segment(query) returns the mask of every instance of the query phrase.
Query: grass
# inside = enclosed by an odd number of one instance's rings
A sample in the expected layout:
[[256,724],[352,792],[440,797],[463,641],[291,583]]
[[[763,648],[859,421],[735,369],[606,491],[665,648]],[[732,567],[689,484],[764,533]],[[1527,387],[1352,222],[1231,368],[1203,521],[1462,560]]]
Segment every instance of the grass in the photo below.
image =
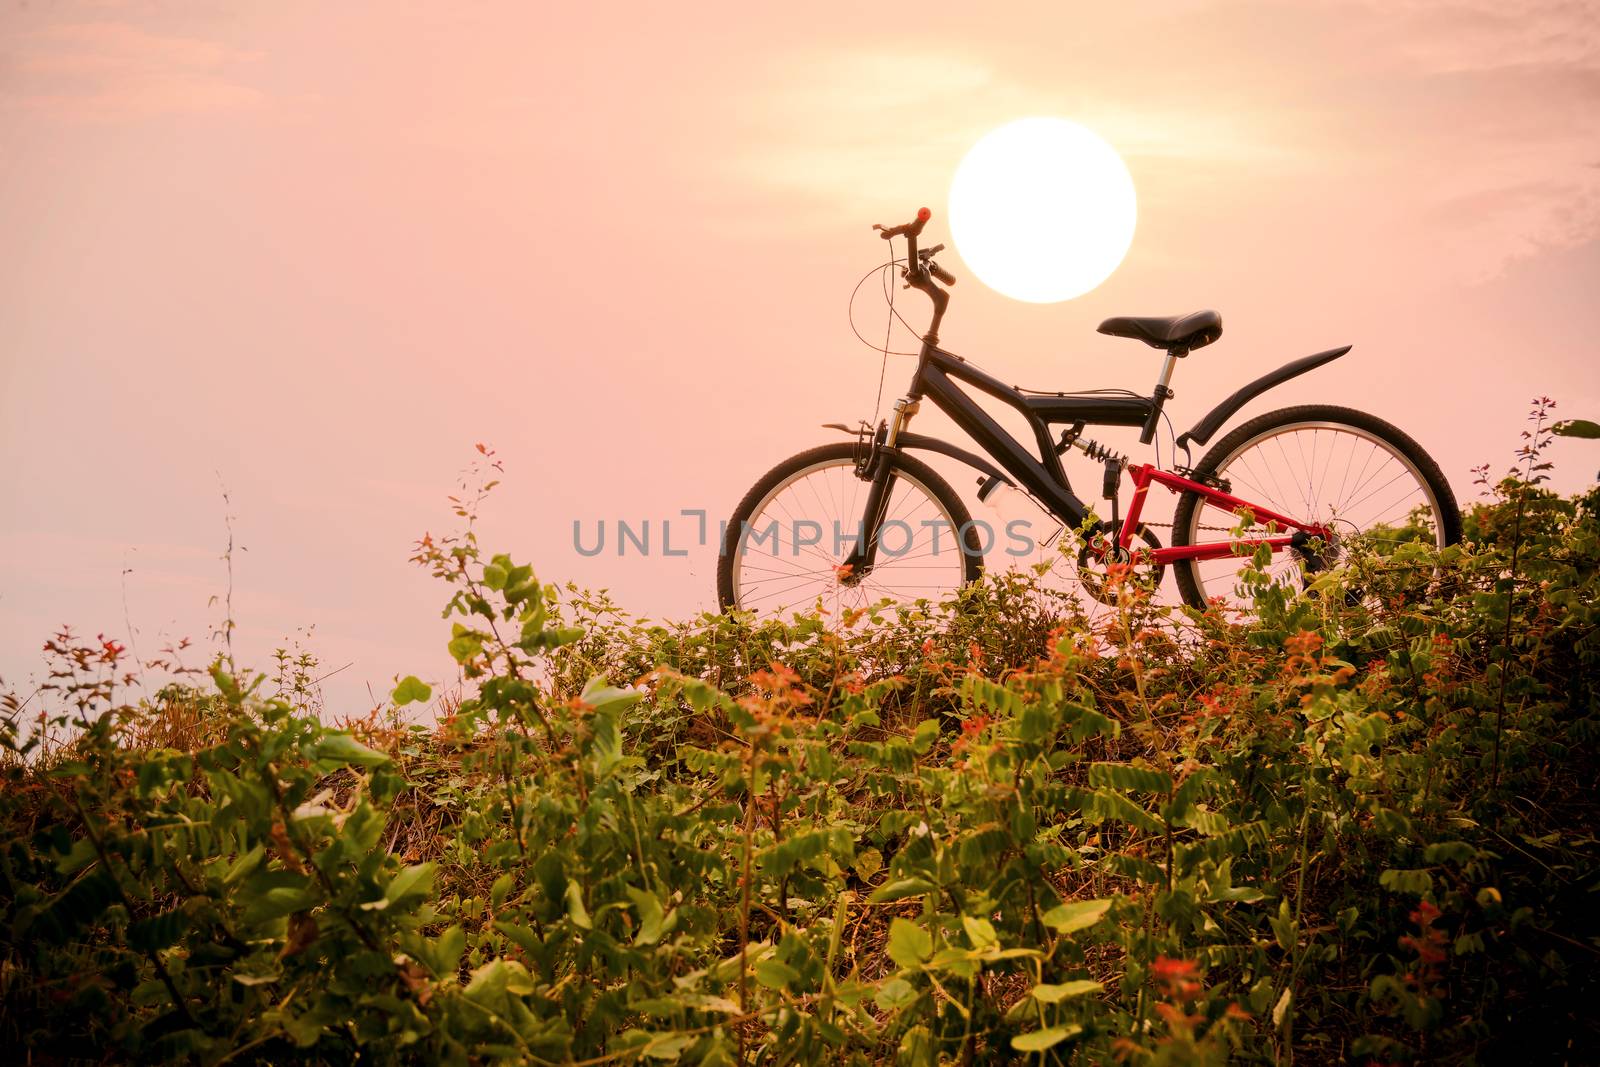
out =
[[1465,546],[1355,559],[1304,596],[1262,586],[1249,619],[1159,606],[1134,585],[1097,619],[1020,575],[994,576],[946,609],[757,622],[711,615],[667,626],[632,619],[603,597],[544,584],[505,555],[485,559],[473,534],[419,545],[418,560],[448,586],[449,646],[464,686],[423,723],[410,710],[434,694],[407,678],[389,710],[327,726],[311,702],[315,664],[285,659],[270,678],[216,663],[207,680],[184,676],[151,699],[126,703],[120,646],[56,636],[52,687],[30,706],[10,697],[0,810],[0,1040],[36,1061],[694,1063],[1064,1063],[1585,1062],[1600,1044],[1593,1009],[1600,942],[1596,740],[1598,498],[1562,499],[1512,479],[1469,514]]

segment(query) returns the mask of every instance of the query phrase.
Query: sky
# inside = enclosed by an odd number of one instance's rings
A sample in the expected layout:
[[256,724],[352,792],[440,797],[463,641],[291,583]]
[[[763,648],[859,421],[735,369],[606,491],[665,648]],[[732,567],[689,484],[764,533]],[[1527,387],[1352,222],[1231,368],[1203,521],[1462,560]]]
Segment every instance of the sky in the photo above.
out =
[[[714,604],[715,546],[694,544],[696,509],[715,523],[778,460],[831,437],[820,423],[871,418],[883,359],[855,339],[845,312],[852,285],[884,252],[869,228],[931,206],[936,241],[956,164],[983,133],[1022,115],[1056,115],[1088,125],[1119,151],[1136,183],[1140,219],[1124,264],[1096,290],[1063,304],[1025,305],[982,287],[954,254],[941,261],[960,276],[941,341],[1005,379],[1040,388],[1150,387],[1155,351],[1093,332],[1105,316],[1221,310],[1226,335],[1181,364],[1169,410],[1180,430],[1248,379],[1300,355],[1350,343],[1351,354],[1254,402],[1247,413],[1302,401],[1346,402],[1402,425],[1438,459],[1463,503],[1476,498],[1472,467],[1509,465],[1532,397],[1555,397],[1558,416],[1600,419],[1600,7],[1580,0],[1035,3],[981,11],[971,4],[635,5],[0,2],[0,679],[26,694],[44,668],[38,648],[61,625],[127,640],[141,656],[188,636],[202,665],[230,589],[238,659],[265,668],[275,647],[303,647],[318,656],[330,711],[361,715],[405,673],[448,684],[446,591],[408,560],[417,537],[457,527],[446,499],[485,443],[505,467],[478,525],[484,548],[532,563],[543,580],[607,589],[621,607],[657,618],[683,618]],[[656,528],[655,554],[581,554],[573,541],[619,519]],[[1595,442],[1562,440],[1550,450],[1555,488],[1581,491],[1600,468]],[[869,300],[855,311],[863,333],[882,335],[884,309]],[[909,359],[888,363],[885,406],[910,380]],[[660,522],[672,516],[678,557],[659,553]]]

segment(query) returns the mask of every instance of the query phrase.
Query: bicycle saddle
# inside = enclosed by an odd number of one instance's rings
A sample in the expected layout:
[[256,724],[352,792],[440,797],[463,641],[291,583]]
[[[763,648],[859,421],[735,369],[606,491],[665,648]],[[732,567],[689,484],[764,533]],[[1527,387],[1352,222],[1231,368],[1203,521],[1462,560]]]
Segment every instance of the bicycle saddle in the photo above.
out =
[[1213,310],[1202,310],[1187,315],[1163,318],[1157,317],[1116,317],[1105,320],[1098,326],[1098,332],[1109,335],[1139,339],[1154,347],[1172,350],[1180,349],[1189,351],[1216,341],[1222,334],[1221,314]]

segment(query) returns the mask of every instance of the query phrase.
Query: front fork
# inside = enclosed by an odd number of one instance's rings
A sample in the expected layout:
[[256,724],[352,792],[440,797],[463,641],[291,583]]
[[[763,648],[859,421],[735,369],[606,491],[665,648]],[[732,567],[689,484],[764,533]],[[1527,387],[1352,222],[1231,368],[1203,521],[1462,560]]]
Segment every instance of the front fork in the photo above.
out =
[[899,436],[920,409],[920,400],[907,397],[896,401],[894,408],[894,416],[880,440],[874,435],[868,452],[857,465],[857,476],[871,482],[853,549],[840,566],[840,581],[848,585],[857,584],[871,572],[875,564],[880,528],[886,512],[892,487],[892,458]]

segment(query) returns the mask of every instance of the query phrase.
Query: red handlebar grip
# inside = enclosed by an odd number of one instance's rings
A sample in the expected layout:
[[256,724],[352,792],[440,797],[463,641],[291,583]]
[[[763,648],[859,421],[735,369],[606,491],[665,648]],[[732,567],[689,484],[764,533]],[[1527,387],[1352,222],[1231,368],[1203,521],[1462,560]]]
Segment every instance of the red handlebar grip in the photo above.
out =
[[917,213],[917,220],[920,222],[927,222],[931,217],[931,211],[926,207],[921,207]]

